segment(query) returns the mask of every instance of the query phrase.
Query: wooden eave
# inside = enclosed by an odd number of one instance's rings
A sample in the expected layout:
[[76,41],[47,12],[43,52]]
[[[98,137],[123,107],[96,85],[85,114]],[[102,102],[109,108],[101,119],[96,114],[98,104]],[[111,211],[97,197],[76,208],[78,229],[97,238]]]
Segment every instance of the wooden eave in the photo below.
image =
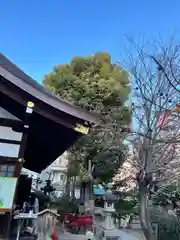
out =
[[25,162],[24,167],[33,171],[40,172],[56,159],[60,155],[71,146],[72,146],[77,139],[83,135],[75,130],[75,127],[79,124],[84,126],[88,126],[99,121],[99,117],[97,115],[89,113],[62,100],[52,93],[46,90],[43,86],[32,79],[0,53],[0,106],[15,116],[23,122],[24,121],[26,105],[28,101],[34,102],[35,106],[34,111],[31,117],[25,153]]

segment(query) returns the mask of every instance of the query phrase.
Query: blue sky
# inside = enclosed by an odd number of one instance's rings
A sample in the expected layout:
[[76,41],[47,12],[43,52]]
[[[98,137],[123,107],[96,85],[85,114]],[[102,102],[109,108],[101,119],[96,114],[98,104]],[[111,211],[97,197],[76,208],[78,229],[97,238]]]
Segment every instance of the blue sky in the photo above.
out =
[[40,82],[45,74],[49,72],[55,64],[68,63],[73,56],[92,54],[97,51],[106,51],[110,53],[114,60],[119,60],[121,53],[121,49],[126,41],[125,34],[134,38],[142,36],[148,39],[156,39],[159,33],[165,39],[175,31],[179,36],[180,24],[180,17],[179,13],[180,5],[180,0],[150,0],[129,0],[125,1],[121,0],[93,0],[89,1],[77,0],[44,0],[33,0],[29,1],[21,0],[7,0],[1,2],[0,11],[1,9],[0,40],[0,51],[4,54],[27,73]]

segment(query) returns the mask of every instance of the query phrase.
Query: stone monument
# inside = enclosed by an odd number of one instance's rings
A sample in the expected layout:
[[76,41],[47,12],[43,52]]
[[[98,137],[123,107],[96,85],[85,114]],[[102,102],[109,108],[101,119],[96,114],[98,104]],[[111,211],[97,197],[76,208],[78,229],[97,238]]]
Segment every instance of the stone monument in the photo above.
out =
[[102,240],[119,240],[120,238],[120,230],[117,229],[114,224],[113,220],[112,215],[115,211],[114,204],[116,200],[117,202],[117,198],[113,193],[112,195],[111,187],[112,189],[111,185],[108,185],[108,189],[106,194],[105,195],[105,205],[103,211],[104,211],[105,221],[102,222],[100,228],[100,234],[99,239]]

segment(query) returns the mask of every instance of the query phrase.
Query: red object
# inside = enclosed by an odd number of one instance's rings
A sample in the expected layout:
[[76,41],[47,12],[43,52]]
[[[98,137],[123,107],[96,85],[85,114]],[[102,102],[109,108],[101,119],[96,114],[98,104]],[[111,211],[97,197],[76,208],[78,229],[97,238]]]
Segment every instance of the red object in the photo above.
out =
[[94,224],[93,223],[92,219],[88,218],[83,218],[85,219],[77,219],[76,222],[79,227],[86,227],[84,228],[89,227],[90,227]]
[[178,112],[179,114],[180,110],[180,104],[176,104],[176,112]]
[[78,228],[82,227],[86,228],[88,227],[92,227],[93,223],[93,219],[92,216],[88,215],[86,215],[74,216],[73,214],[69,213],[67,213],[66,216],[66,222],[65,220],[66,227],[70,228],[74,227]]
[[90,215],[82,215],[78,216],[78,219],[92,219],[92,216]]
[[163,129],[168,125],[168,121],[169,113],[171,112],[167,111],[162,112],[158,113],[158,115],[156,121],[156,127],[159,128]]
[[54,226],[53,231],[51,236],[52,240],[57,240],[57,235],[55,227]]
[[76,221],[77,217],[76,219],[76,216],[72,215],[74,214],[68,213],[66,214],[65,215],[65,221],[64,222],[68,224],[72,222]]

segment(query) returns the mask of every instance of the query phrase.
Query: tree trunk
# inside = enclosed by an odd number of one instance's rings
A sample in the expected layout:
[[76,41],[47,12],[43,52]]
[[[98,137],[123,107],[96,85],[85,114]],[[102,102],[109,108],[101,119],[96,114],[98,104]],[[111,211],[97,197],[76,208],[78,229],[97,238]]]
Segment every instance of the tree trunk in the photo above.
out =
[[70,178],[71,177],[67,176],[66,186],[65,191],[66,195],[69,196],[70,196]]
[[[94,199],[92,197],[93,186],[91,185],[93,185],[92,180],[93,179],[91,179],[88,184],[89,196],[89,200],[90,200]],[[90,159],[88,162],[88,171],[90,176],[92,176],[92,162]]]
[[85,184],[86,183],[82,182],[80,188],[80,198],[81,202],[84,202],[85,200]]
[[140,218],[141,226],[143,230],[144,234],[146,238],[146,240],[156,240],[156,236],[155,238],[152,227],[148,210],[148,196],[147,189],[144,188],[146,187],[140,187],[139,192],[139,204]]
[[74,175],[73,179],[72,190],[72,199],[75,199],[75,195],[76,185],[76,177]]

